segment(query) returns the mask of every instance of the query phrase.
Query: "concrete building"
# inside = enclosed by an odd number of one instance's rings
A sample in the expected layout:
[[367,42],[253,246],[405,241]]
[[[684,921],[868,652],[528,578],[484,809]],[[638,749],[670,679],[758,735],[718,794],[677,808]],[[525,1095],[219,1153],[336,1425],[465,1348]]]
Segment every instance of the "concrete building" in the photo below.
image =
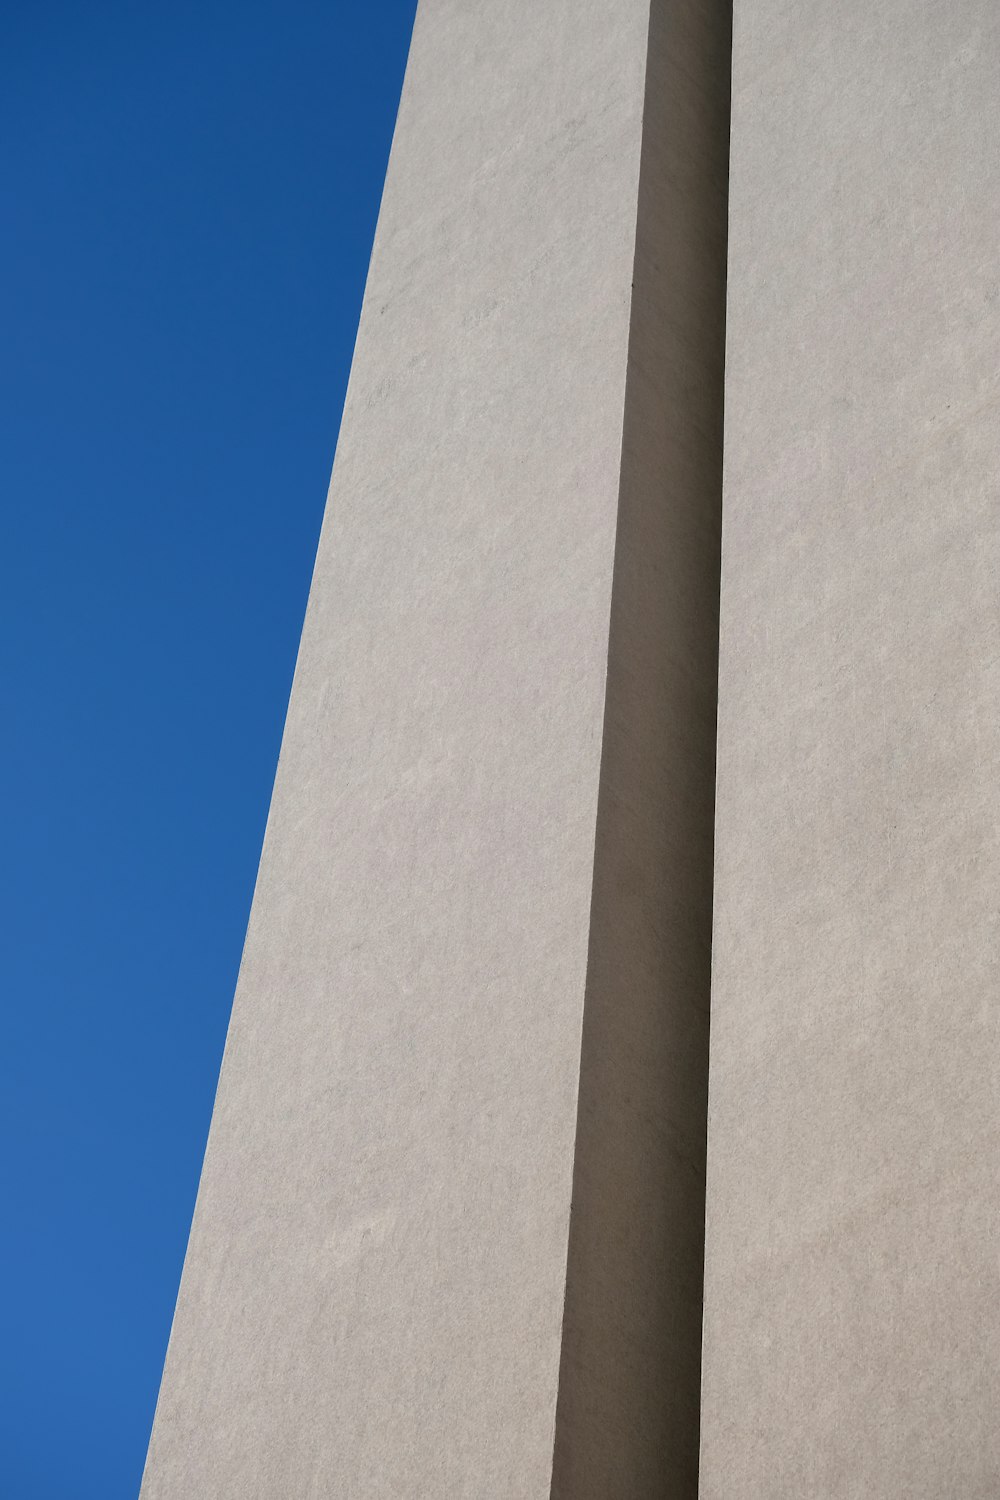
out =
[[997,389],[1000,378],[1000,8],[991,0],[846,0],[550,0],[420,0],[234,1011],[142,1491],[144,1500],[437,1497],[974,1500],[1000,1494],[998,1214],[1000,626]]

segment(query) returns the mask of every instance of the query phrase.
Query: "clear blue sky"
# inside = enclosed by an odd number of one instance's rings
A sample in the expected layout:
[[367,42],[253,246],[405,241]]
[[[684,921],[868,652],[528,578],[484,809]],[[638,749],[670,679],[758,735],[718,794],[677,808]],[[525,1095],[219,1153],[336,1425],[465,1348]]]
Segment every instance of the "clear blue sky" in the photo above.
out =
[[148,0],[0,0],[0,476],[3,486],[0,603],[3,699],[0,775],[5,802],[0,860],[0,1090],[4,1225],[0,1241],[0,1491],[6,1500],[116,1500],[137,1494],[236,976],[414,10],[414,0]]

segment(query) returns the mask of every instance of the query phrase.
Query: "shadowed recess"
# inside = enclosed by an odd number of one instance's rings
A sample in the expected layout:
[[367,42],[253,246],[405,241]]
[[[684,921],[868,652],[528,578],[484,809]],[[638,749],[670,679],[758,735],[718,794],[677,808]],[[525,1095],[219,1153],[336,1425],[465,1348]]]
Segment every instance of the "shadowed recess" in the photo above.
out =
[[731,27],[731,5],[723,0],[653,0],[650,25],[619,507],[569,1249],[552,1491],[557,1500],[697,1496],[698,1467],[721,505]]

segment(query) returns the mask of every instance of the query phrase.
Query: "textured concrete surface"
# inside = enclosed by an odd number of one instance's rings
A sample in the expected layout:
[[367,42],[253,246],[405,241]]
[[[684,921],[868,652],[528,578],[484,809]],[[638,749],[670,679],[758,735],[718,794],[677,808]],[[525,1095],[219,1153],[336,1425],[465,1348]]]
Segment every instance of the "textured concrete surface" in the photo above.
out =
[[1000,250],[1000,10],[992,0],[888,0],[883,4],[737,0],[735,15],[714,973],[710,1086],[702,1493],[705,1500],[822,1496],[826,1500],[986,1500],[1000,1494],[1000,1130],[998,964],[1000,725]]
[[[724,28],[705,24],[715,4],[664,4],[655,35],[659,144],[643,157],[643,180],[663,183],[664,207],[637,216],[650,0],[421,0],[216,1107],[143,1486],[144,1500],[407,1497],[692,1496],[696,1405],[713,703],[715,554],[717,550],[722,156],[710,140],[724,96]],[[687,208],[679,188],[710,171]]]

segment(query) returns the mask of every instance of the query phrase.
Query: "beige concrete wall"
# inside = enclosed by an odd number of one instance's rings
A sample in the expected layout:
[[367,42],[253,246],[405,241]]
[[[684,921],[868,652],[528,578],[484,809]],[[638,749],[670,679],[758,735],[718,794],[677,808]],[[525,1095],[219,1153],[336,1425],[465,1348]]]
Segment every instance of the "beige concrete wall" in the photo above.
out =
[[[421,0],[216,1107],[143,1487],[144,1500],[298,1500],[303,1497],[545,1497],[552,1487],[557,1391],[562,1379],[555,1482],[564,1496],[694,1494],[710,821],[721,290],[719,159],[699,112],[720,123],[720,29],[703,22],[717,5],[657,0],[655,99],[657,146],[641,170],[671,206],[637,219],[650,0]],[[716,177],[689,209],[678,190],[704,163]]]
[[1000,1491],[1000,1188],[1000,939],[1000,534],[1000,240],[1000,10],[993,0],[887,0],[882,4],[737,0],[735,16],[715,929],[710,1092],[702,1496],[706,1499],[992,1500]]

